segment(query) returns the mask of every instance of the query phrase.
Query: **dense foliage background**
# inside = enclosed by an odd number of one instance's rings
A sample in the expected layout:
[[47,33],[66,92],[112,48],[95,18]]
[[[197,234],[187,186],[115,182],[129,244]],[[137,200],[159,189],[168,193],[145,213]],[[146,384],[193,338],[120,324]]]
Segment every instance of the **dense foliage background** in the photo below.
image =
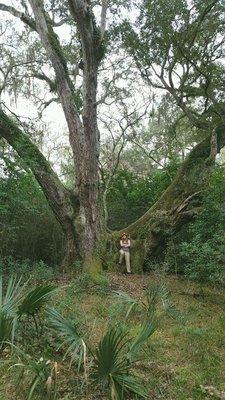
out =
[[[222,1],[172,1],[170,5],[165,0],[147,1],[108,1],[106,35],[98,78],[98,122],[100,134],[100,167],[105,216],[108,228],[112,230],[122,229],[139,218],[156,202],[172,181],[178,168],[195,145],[211,135],[214,128],[224,124],[225,79],[224,66],[224,5]],[[24,131],[38,147],[64,184],[73,191],[77,190],[71,150],[68,145],[68,133],[57,93],[57,82],[47,53],[35,32],[15,16],[13,9],[1,6],[2,15],[1,28],[1,51],[2,57],[0,75],[1,107]],[[65,245],[62,231],[31,171],[29,162],[22,161],[3,137],[0,143],[0,257],[4,265],[11,265],[13,259],[22,263],[27,259],[31,263],[42,262],[52,267],[59,266],[63,258]],[[208,189],[201,191],[202,210],[193,222],[183,227],[178,234],[170,231],[155,255],[146,261],[144,270],[148,271],[160,265],[170,272],[181,273],[200,282],[223,283],[225,244],[224,229],[225,225],[224,210],[224,166],[218,166],[212,175]],[[69,8],[60,1],[49,0],[45,5],[55,33],[60,38],[61,50],[67,62],[68,73],[74,86],[77,110],[82,111],[82,81],[84,77],[80,62],[82,50],[75,23],[71,20]],[[16,6],[30,18],[32,13],[27,1],[12,1],[12,6]],[[99,2],[93,2],[93,15],[99,25]],[[62,119],[64,126],[58,126]]]
[[[0,0],[0,305],[0,400],[110,400],[146,399],[163,400],[194,400],[225,399],[225,178],[225,0]],[[119,239],[122,228],[131,236],[131,275],[124,264],[119,264]]]
[[9,257],[20,260],[28,259],[32,262],[38,261],[42,261],[51,266],[59,264],[62,258],[63,250],[63,235],[61,229],[54,216],[39,186],[30,172],[23,171],[13,162],[8,165],[5,176],[0,178],[0,255],[1,259],[5,259]]
[[[42,262],[49,266],[54,267],[59,265],[63,256],[63,234],[40,188],[31,174],[21,169],[16,162],[8,161],[5,176],[0,178],[0,235],[1,245],[0,250],[1,264],[5,266],[4,269],[13,270],[26,268],[33,263]],[[149,259],[145,264],[145,270],[149,271],[156,268],[165,268],[168,272],[185,274],[189,278],[203,283],[207,282],[219,284],[224,284],[225,280],[224,264],[225,260],[225,167],[217,166],[211,178],[209,187],[202,194],[203,202],[202,211],[190,225],[184,227],[178,235],[171,232],[166,244],[156,256]],[[150,208],[165,190],[179,167],[179,163],[173,161],[167,166],[167,170],[156,169],[142,177],[129,169],[118,169],[112,181],[107,197],[107,204],[109,217],[108,226],[114,230],[121,229],[134,221]],[[26,265],[24,267],[24,260],[28,260]]]

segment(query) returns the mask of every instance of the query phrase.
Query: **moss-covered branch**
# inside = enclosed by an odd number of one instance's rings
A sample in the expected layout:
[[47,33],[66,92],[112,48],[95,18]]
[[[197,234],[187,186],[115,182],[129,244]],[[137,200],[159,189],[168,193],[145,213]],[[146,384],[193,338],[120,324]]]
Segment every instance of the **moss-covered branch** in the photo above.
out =
[[8,143],[18,154],[22,159],[25,164],[33,173],[41,187],[52,209],[62,226],[64,225],[66,219],[71,220],[74,218],[75,208],[78,208],[78,200],[72,197],[71,193],[66,189],[44,156],[38,148],[24,132],[18,126],[12,119],[8,117],[4,111],[0,109],[0,137],[4,138]]
[[[201,198],[202,192],[207,186],[212,169],[214,165],[216,153],[212,158],[211,147],[212,140],[210,134],[205,140],[193,148],[180,168],[174,179],[167,189],[155,204],[140,218],[129,226],[120,231],[109,234],[108,240],[110,248],[110,257],[112,257],[111,263],[115,265],[115,256],[118,252],[117,250],[119,238],[124,231],[131,235],[133,242],[132,257],[133,269],[137,271],[142,269],[143,263],[147,255],[149,255],[164,243],[166,239],[171,233],[179,230],[181,226],[188,222],[201,211]],[[221,148],[225,146],[225,124],[216,128],[217,146],[217,153]],[[106,257],[106,264],[110,264],[110,260]],[[211,134],[215,136],[215,131]]]
[[4,12],[8,12],[9,13],[15,17],[18,18],[27,25],[33,30],[36,30],[36,25],[34,20],[26,15],[25,13],[19,11],[13,7],[11,6],[6,5],[2,3],[0,3],[0,10]]
[[106,15],[107,3],[103,8],[103,14],[106,14],[102,16],[103,24],[102,29],[97,25],[95,17],[91,8],[91,5],[86,2],[82,2],[78,0],[68,0],[69,7],[72,15],[77,26],[81,40],[83,53],[84,58],[86,63],[96,63],[97,66],[103,58],[106,50],[104,40],[104,33],[106,21]]

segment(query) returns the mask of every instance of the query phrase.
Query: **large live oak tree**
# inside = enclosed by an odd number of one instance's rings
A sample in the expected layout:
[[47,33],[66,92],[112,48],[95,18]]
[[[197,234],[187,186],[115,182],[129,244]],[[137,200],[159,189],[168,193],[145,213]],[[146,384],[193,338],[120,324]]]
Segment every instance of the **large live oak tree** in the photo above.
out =
[[[212,1],[202,6],[199,0],[191,10],[185,1],[174,1],[167,10],[165,0],[143,1],[137,27],[135,31],[127,22],[121,28],[123,44],[134,59],[141,76],[151,86],[165,90],[169,93],[180,108],[193,127],[204,133],[204,140],[193,149],[182,166],[174,180],[156,204],[142,217],[125,230],[134,238],[132,261],[134,270],[140,269],[147,255],[163,242],[168,234],[177,229],[199,212],[201,205],[201,191],[205,187],[217,153],[225,144],[223,87],[219,76],[223,70],[221,81],[223,82],[224,67],[218,63],[219,55],[224,44],[223,28],[220,22],[221,5],[219,1]],[[121,232],[106,233],[103,217],[98,161],[99,155],[99,134],[97,122],[97,87],[99,66],[104,56],[107,1],[102,1],[101,21],[98,27],[92,8],[92,2],[85,0],[69,0],[63,5],[66,9],[69,17],[75,24],[81,45],[83,75],[82,116],[77,105],[77,93],[68,70],[68,62],[59,39],[54,30],[54,22],[45,8],[43,0],[29,0],[32,16],[0,3],[0,10],[8,12],[20,19],[32,30],[36,32],[54,70],[56,88],[68,127],[70,143],[73,154],[76,190],[72,191],[66,189],[43,155],[22,129],[1,108],[0,115],[0,135],[14,148],[34,174],[42,189],[65,234],[67,244],[65,253],[64,266],[71,266],[77,257],[82,256],[85,267],[100,270],[102,264],[115,265],[116,244]]]
[[[67,61],[62,50],[59,39],[54,31],[52,22],[44,7],[43,1],[37,0],[30,0],[30,4],[35,19],[31,19],[16,11],[11,7],[0,5],[2,11],[8,11],[18,17],[36,31],[54,69],[58,95],[64,112],[68,127],[70,143],[73,153],[74,165],[76,177],[77,196],[73,195],[73,202],[68,205],[68,201],[71,197],[56,178],[45,161],[42,154],[31,143],[21,130],[12,131],[12,125],[6,124],[7,116],[2,112],[1,125],[2,129],[1,134],[29,164],[42,187],[47,198],[66,235],[67,249],[65,263],[71,265],[76,256],[80,254],[85,258],[87,264],[98,246],[101,232],[101,212],[99,190],[98,161],[99,153],[99,141],[97,125],[97,110],[96,100],[98,67],[103,55],[104,26],[106,3],[102,5],[103,10],[102,14],[101,29],[97,25],[88,1],[68,1],[67,5],[70,11],[70,15],[74,20],[80,37],[82,48],[82,57],[84,69],[83,74],[83,104],[82,119],[76,105],[76,95],[74,86],[68,72]],[[75,217],[79,214],[79,230]],[[79,213],[76,209],[79,202]],[[35,160],[33,160],[33,153],[35,153]],[[75,240],[79,234],[79,241]]]

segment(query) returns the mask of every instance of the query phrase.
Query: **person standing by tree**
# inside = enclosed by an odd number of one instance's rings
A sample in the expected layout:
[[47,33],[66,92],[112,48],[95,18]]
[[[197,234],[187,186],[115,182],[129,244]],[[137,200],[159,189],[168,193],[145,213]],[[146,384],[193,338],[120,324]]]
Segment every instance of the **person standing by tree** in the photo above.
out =
[[120,256],[119,263],[121,266],[124,256],[125,258],[125,260],[127,272],[129,274],[131,274],[130,261],[130,239],[129,239],[127,234],[123,232],[120,242],[121,249],[120,250]]

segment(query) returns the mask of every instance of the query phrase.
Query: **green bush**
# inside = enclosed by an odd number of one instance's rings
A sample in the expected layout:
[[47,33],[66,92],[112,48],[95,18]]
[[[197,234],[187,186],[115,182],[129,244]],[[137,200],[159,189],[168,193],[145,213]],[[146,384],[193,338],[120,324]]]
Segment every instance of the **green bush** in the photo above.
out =
[[215,171],[211,178],[209,187],[204,194],[203,201],[203,208],[201,214],[196,218],[195,222],[190,225],[188,229],[188,236],[192,239],[184,241],[180,245],[181,258],[184,268],[184,272],[187,277],[201,283],[221,284],[225,285],[225,187],[224,183],[225,179],[225,169],[219,166]]
[[23,280],[27,280],[29,278],[34,281],[43,281],[50,280],[56,277],[56,270],[46,264],[42,261],[33,262],[27,259],[23,260],[16,260],[11,256],[3,258],[0,258],[0,274],[8,276],[14,274],[19,274]]
[[8,175],[0,178],[0,256],[2,258],[11,256],[19,260],[29,259],[33,262],[42,260],[49,265],[58,265],[63,257],[63,234],[61,228],[55,218],[40,188],[31,173],[18,171],[17,169],[13,169]]
[[220,233],[222,234],[215,233],[212,237],[205,242],[203,242],[202,238],[199,234],[195,234],[191,242],[187,243],[184,242],[181,246],[181,253],[185,260],[185,267],[184,271],[186,276],[191,279],[197,281],[201,283],[207,283],[225,285],[225,233]]
[[109,216],[108,222],[110,229],[121,229],[133,222],[147,211],[161,195],[170,183],[178,168],[178,163],[174,162],[167,168],[167,172],[164,170],[155,170],[145,177],[141,177],[134,173],[126,169],[119,169],[115,175],[107,196],[108,217]]

